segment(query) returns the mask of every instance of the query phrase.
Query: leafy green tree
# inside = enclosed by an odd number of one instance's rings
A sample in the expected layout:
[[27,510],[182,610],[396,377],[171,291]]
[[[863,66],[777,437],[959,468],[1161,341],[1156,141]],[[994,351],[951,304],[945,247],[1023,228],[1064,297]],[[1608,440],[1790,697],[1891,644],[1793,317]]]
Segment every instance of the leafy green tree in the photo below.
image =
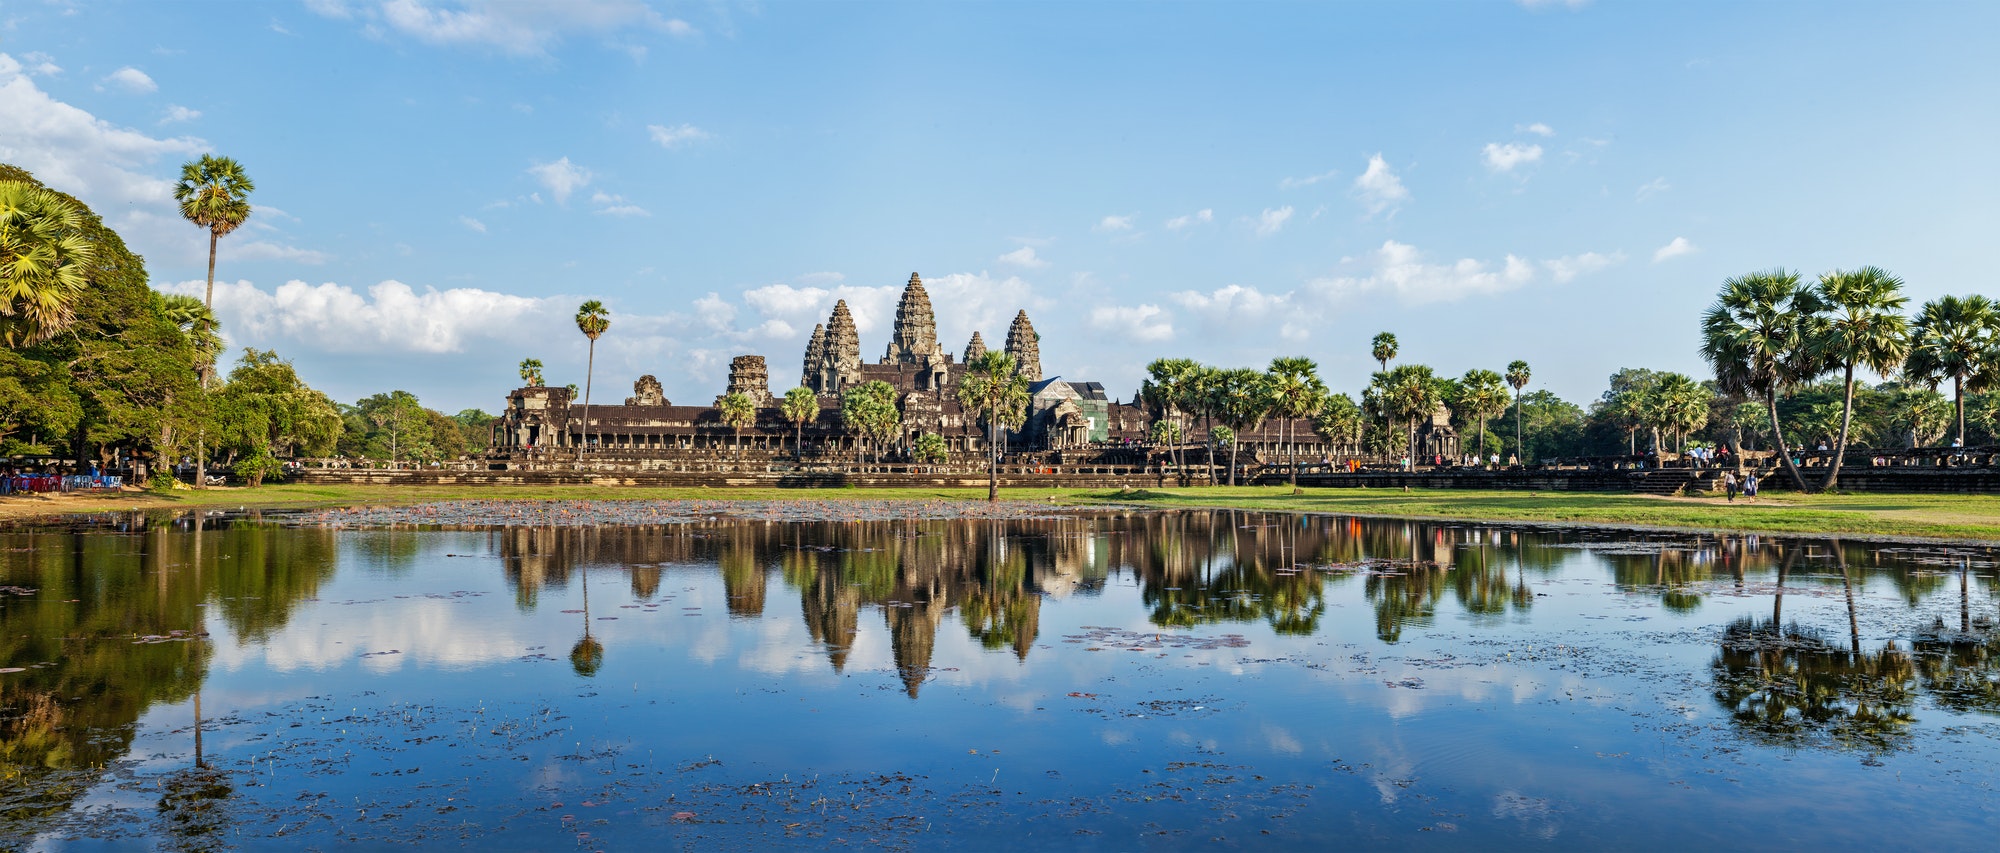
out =
[[[1014,359],[1004,351],[990,350],[968,364],[957,393],[957,401],[966,416],[983,420],[987,430],[987,452],[989,464],[989,501],[997,501],[998,431],[1000,427],[1018,425],[1024,420],[1029,399],[1027,379],[1017,374]],[[843,418],[848,403],[843,397]]]
[[1223,370],[1219,388],[1216,415],[1221,424],[1232,431],[1230,449],[1229,485],[1236,485],[1238,465],[1237,460],[1241,433],[1256,429],[1273,412],[1275,400],[1270,377],[1261,371],[1245,368]]
[[75,305],[85,292],[97,247],[84,231],[85,213],[65,196],[24,181],[0,180],[0,342],[13,349],[45,340],[69,326],[75,319]]
[[[71,388],[59,366],[45,363],[8,350],[0,349],[0,457],[29,453],[46,454],[49,448],[40,442],[71,435],[83,419],[82,403]],[[33,441],[21,441],[17,437],[25,434]]]
[[[1202,366],[1189,358],[1163,358],[1149,363],[1147,367],[1148,377],[1141,384],[1139,398],[1155,420],[1166,419],[1173,423],[1172,433],[1177,436],[1188,436],[1190,416],[1201,405],[1204,385],[1214,385],[1209,377],[1204,377]],[[1185,471],[1184,460],[1177,442],[1169,447],[1169,454],[1177,470]]]
[[173,194],[182,216],[191,223],[208,231],[210,238],[207,284],[203,305],[212,311],[214,272],[219,238],[233,232],[247,220],[253,210],[246,199],[255,186],[241,166],[231,158],[203,155],[200,159],[184,164]]
[[1405,423],[1406,453],[1414,458],[1416,454],[1414,445],[1417,419],[1431,416],[1445,400],[1445,386],[1427,365],[1401,365],[1394,369],[1375,376],[1380,387],[1379,398],[1383,411]]
[[1480,369],[1471,369],[1456,384],[1456,394],[1451,404],[1464,416],[1473,422],[1479,434],[1478,454],[1482,461],[1486,458],[1485,442],[1487,421],[1506,409],[1509,397],[1503,376],[1493,371]]
[[1353,399],[1345,394],[1328,394],[1322,401],[1320,408],[1313,416],[1313,430],[1329,443],[1337,444],[1352,444],[1360,439],[1365,421],[1362,410]]
[[526,358],[519,364],[519,375],[525,386],[532,387],[540,387],[544,386],[543,373],[543,363],[537,358]]
[[1827,490],[1835,489],[1848,446],[1854,408],[1855,368],[1862,365],[1885,377],[1899,368],[1910,354],[1910,333],[1908,321],[1901,313],[1908,300],[1901,292],[1903,281],[1878,267],[1868,266],[1853,270],[1823,274],[1811,291],[1815,312],[1827,315],[1810,345],[1820,360],[1843,371],[1844,393],[1832,462],[1821,488]]
[[407,391],[397,390],[391,392],[373,395],[358,402],[356,409],[370,427],[364,447],[368,455],[388,458],[392,465],[397,463],[406,455],[419,458],[436,455],[432,445],[432,424],[428,410],[424,409],[416,396]]
[[1508,365],[1505,375],[1505,381],[1514,393],[1514,408],[1516,432],[1516,455],[1524,464],[1527,458],[1522,443],[1521,409],[1520,402],[1523,389],[1529,384],[1532,374],[1527,361],[1516,359]]
[[[336,404],[324,394],[305,385],[290,363],[278,358],[275,352],[247,349],[216,395],[219,448],[237,460],[238,473],[256,485],[281,456],[326,454],[336,445],[344,425]],[[246,468],[241,460],[258,460]]]
[[1676,452],[1685,447],[1685,435],[1708,421],[1710,392],[1691,378],[1682,374],[1670,372],[1656,375],[1644,390],[1638,403],[1642,419],[1655,433],[1657,447],[1659,434],[1674,436]]
[[746,395],[740,392],[732,392],[722,397],[717,405],[722,422],[732,430],[737,440],[737,456],[740,462],[742,454],[741,431],[755,424],[756,410],[754,402]]
[[1551,392],[1541,390],[1520,395],[1516,401],[1513,415],[1523,426],[1523,450],[1519,451],[1522,464],[1529,464],[1534,460],[1584,455],[1584,439],[1587,421],[1585,413],[1579,406],[1561,399]]
[[1371,344],[1371,356],[1378,361],[1381,371],[1386,373],[1388,369],[1387,364],[1398,355],[1398,341],[1393,333],[1383,332],[1373,337]]
[[901,414],[896,404],[896,393],[894,387],[880,380],[875,380],[849,387],[842,395],[841,410],[843,424],[874,451],[874,458],[879,461],[880,449],[897,435],[901,426]]
[[463,440],[465,452],[482,453],[489,449],[491,443],[492,423],[496,420],[495,416],[476,408],[462,410],[452,417]]
[[588,300],[579,307],[575,317],[576,325],[589,341],[589,352],[584,399],[583,445],[587,448],[590,444],[590,421],[589,417],[591,382],[594,372],[594,347],[597,340],[609,327],[609,311],[599,300]]
[[803,459],[803,449],[802,430],[804,425],[816,421],[821,411],[818,395],[808,387],[800,386],[787,391],[780,405],[781,414],[795,427],[795,454],[798,458]]
[[1702,355],[1712,366],[1722,391],[1763,397],[1779,459],[1800,492],[1809,489],[1792,458],[1779,419],[1777,397],[1784,386],[1808,380],[1821,371],[1812,359],[1809,345],[1815,328],[1812,297],[1802,287],[1796,272],[1776,270],[1747,274],[1724,281],[1715,304],[1704,313]]
[[1973,295],[1965,297],[1944,296],[1923,305],[1911,332],[1911,349],[1905,369],[1911,377],[1935,387],[1945,378],[1951,378],[1958,439],[1962,445],[1965,436],[1964,393],[1987,390],[2000,376],[2000,308],[1984,296]]
[[912,455],[915,460],[924,464],[941,464],[947,460],[949,454],[947,445],[943,437],[937,434],[925,432],[914,441],[912,448]]
[[[1317,374],[1317,365],[1313,360],[1303,357],[1278,357],[1271,362],[1268,373],[1267,386],[1271,401],[1271,415],[1283,419],[1286,445],[1292,444],[1292,420],[1309,417],[1320,408],[1328,392],[1327,387]],[[1289,465],[1291,486],[1296,487],[1298,467],[1296,463]]]

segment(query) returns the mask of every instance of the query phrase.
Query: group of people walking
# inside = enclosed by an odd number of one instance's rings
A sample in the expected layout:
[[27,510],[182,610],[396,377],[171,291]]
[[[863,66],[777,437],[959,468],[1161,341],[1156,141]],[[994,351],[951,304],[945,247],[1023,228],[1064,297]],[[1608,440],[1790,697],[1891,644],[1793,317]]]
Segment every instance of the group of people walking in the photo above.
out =
[[1753,472],[1747,472],[1740,482],[1733,471],[1728,471],[1723,474],[1722,482],[1728,501],[1733,502],[1739,491],[1747,498],[1753,498],[1757,495],[1759,486],[1759,477]]

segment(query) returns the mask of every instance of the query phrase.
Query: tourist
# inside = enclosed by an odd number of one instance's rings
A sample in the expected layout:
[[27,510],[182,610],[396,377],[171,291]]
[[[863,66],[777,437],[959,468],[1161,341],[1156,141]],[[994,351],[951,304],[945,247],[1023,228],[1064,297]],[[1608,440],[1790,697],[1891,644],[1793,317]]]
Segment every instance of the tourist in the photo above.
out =
[[1725,472],[1722,481],[1728,502],[1733,502],[1736,496],[1739,484],[1733,472]]
[[1744,496],[1748,499],[1754,500],[1758,493],[1759,483],[1759,478],[1753,470],[1745,476],[1742,487]]

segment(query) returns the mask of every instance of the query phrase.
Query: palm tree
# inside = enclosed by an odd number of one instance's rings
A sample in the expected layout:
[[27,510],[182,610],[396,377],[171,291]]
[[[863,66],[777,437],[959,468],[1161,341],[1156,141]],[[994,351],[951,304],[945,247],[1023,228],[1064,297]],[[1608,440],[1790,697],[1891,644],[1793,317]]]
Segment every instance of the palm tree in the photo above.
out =
[[583,441],[584,449],[588,449],[590,424],[589,413],[592,380],[594,372],[594,345],[599,336],[607,330],[609,325],[608,310],[599,300],[589,300],[582,304],[576,314],[575,319],[578,329],[589,339],[589,352],[584,401]]
[[1508,365],[1505,375],[1505,381],[1513,389],[1515,398],[1516,444],[1516,458],[1525,464],[1527,458],[1522,443],[1521,419],[1522,415],[1521,408],[1522,391],[1531,379],[1531,372],[1527,361],[1516,359]]
[[1910,350],[1909,324],[1901,312],[1908,299],[1901,294],[1902,280],[1877,267],[1869,266],[1850,271],[1837,271],[1823,275],[1811,292],[1817,308],[1829,315],[1815,343],[1820,358],[1844,370],[1844,394],[1832,463],[1821,489],[1835,489],[1848,444],[1854,404],[1854,376],[1857,365],[1866,366],[1885,378],[1908,358]]
[[523,360],[519,366],[520,377],[526,386],[535,387],[543,386],[544,382],[542,372],[543,364],[539,359],[529,358]]
[[[1320,408],[1329,390],[1316,374],[1317,365],[1312,359],[1303,357],[1278,357],[1271,362],[1269,370],[1269,389],[1272,399],[1271,415],[1283,418],[1288,457],[1291,453],[1293,419],[1309,417]],[[1290,486],[1297,487],[1297,463],[1293,460],[1290,465]]]
[[746,395],[740,392],[732,392],[722,397],[718,404],[722,422],[733,430],[736,440],[738,461],[742,455],[741,430],[755,423],[756,407],[752,400]]
[[2000,308],[1982,295],[1963,297],[1945,296],[1925,304],[1921,309],[1911,333],[1911,349],[1905,369],[1913,377],[1934,387],[1947,376],[1952,380],[1958,442],[1962,447],[1965,439],[1964,393],[1982,391],[1994,384],[1996,367],[2000,367]]
[[795,456],[802,460],[803,456],[802,429],[804,424],[815,421],[820,414],[820,405],[818,395],[809,388],[802,386],[788,390],[781,404],[781,411],[784,417],[795,426]]
[[1381,370],[1387,372],[1387,363],[1398,355],[1398,343],[1396,338],[1392,333],[1383,332],[1376,335],[1372,340],[1371,355],[1381,366]]
[[1203,386],[1212,385],[1203,375],[1203,367],[1192,359],[1178,358],[1162,358],[1147,365],[1148,378],[1141,385],[1140,397],[1152,411],[1154,418],[1172,421],[1172,431],[1177,437],[1169,449],[1170,457],[1182,477],[1186,477],[1178,444],[1189,432],[1184,421],[1196,407],[1202,404],[1200,391]]
[[49,338],[73,322],[73,307],[89,283],[88,271],[95,256],[95,247],[82,232],[84,213],[58,193],[23,182],[0,182],[0,339],[10,348],[24,346]]
[[1322,399],[1320,408],[1314,414],[1314,430],[1329,443],[1337,446],[1354,443],[1358,438],[1365,420],[1362,410],[1351,398],[1344,394],[1330,394]]
[[1467,371],[1458,383],[1457,403],[1462,412],[1472,418],[1479,432],[1479,455],[1482,461],[1486,455],[1484,440],[1487,432],[1486,421],[1504,410],[1508,396],[1503,377],[1496,372],[1482,369],[1473,369]]
[[182,216],[193,224],[208,230],[210,238],[207,287],[203,304],[212,310],[214,271],[219,238],[232,232],[246,221],[252,210],[246,199],[255,186],[241,166],[231,158],[203,155],[199,160],[185,163],[173,193]]
[[1274,413],[1276,402],[1271,376],[1247,367],[1221,371],[1216,393],[1216,418],[1231,430],[1231,451],[1229,471],[1229,485],[1237,485],[1237,455],[1242,433],[1256,429],[1266,417]]
[[1779,458],[1801,492],[1809,490],[1792,459],[1778,418],[1777,395],[1788,384],[1807,380],[1820,372],[1810,358],[1808,345],[1814,325],[1811,313],[1812,300],[1800,285],[1798,273],[1778,269],[1735,277],[1724,281],[1716,303],[1704,314],[1702,356],[1713,366],[1720,391],[1763,396]]
[[1019,424],[1029,402],[1028,383],[1025,378],[1016,374],[1014,359],[1004,351],[995,350],[981,355],[968,364],[957,394],[960,407],[969,417],[984,417],[987,428],[989,467],[989,501],[997,501],[998,426]]
[[1406,421],[1406,453],[1415,459],[1414,438],[1417,418],[1430,416],[1442,401],[1443,391],[1431,368],[1424,365],[1402,365],[1384,374],[1378,374],[1384,412]]

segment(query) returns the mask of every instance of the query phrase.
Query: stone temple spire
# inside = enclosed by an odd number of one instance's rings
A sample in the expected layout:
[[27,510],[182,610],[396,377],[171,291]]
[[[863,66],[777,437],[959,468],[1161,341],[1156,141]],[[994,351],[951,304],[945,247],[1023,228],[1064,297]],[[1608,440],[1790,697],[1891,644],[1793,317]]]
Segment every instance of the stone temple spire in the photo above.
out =
[[969,364],[979,357],[987,353],[987,347],[980,333],[975,331],[965,349],[963,363]]
[[1021,310],[1012,322],[1006,339],[1005,351],[1016,360],[1016,374],[1032,382],[1041,381],[1042,370],[1039,358],[1038,338],[1025,311]]
[[[849,308],[843,299],[838,301],[826,326],[824,368],[838,377],[839,384],[844,385],[858,376],[861,364],[858,332]],[[826,388],[821,393],[830,393],[838,388]]]
[[941,351],[937,343],[934,317],[930,301],[917,273],[913,272],[900,299],[893,328],[892,337],[882,362],[886,364],[923,364],[939,358]]
[[818,391],[820,370],[825,359],[825,324],[816,324],[805,352],[800,384]]

